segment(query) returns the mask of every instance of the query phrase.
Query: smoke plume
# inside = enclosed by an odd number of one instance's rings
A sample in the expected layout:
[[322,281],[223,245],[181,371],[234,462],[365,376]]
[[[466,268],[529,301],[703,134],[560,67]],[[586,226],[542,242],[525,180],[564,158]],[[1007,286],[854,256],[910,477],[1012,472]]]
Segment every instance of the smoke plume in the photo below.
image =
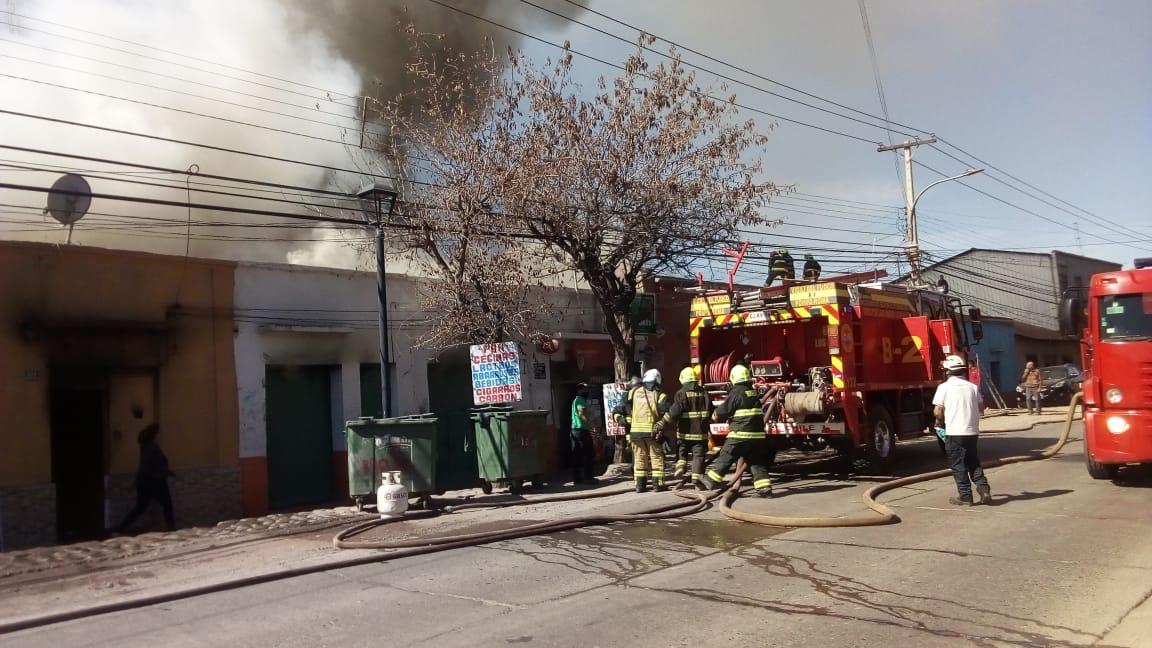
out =
[[[409,49],[399,26],[411,21],[419,31],[441,34],[444,52],[521,45],[517,35],[424,0],[245,0],[203,0],[194,3],[38,1],[8,0],[0,9],[0,71],[20,78],[0,77],[0,92],[8,109],[253,152],[342,169],[369,169],[372,153],[360,150],[360,96],[388,97],[411,89],[405,70]],[[366,234],[296,224],[289,228],[239,228],[235,224],[274,223],[275,218],[96,199],[73,235],[73,243],[179,254],[212,257],[350,267],[362,261],[353,246]],[[360,175],[16,117],[0,116],[0,143],[179,169],[195,165],[200,173],[239,177],[297,186],[353,191],[363,179]],[[0,149],[0,182],[44,186],[69,169],[84,173],[95,192],[288,212],[339,204],[289,191],[264,193],[279,203],[206,193],[213,190],[249,194],[253,187],[206,179],[175,174],[121,174],[131,168]],[[62,242],[64,233],[40,213],[45,194],[3,190],[0,238]],[[459,4],[468,11],[530,33],[564,29],[563,21],[516,2],[487,0]],[[183,220],[218,224],[192,227],[189,243]],[[113,181],[100,176],[161,184],[168,188]],[[38,172],[16,166],[52,169]]]

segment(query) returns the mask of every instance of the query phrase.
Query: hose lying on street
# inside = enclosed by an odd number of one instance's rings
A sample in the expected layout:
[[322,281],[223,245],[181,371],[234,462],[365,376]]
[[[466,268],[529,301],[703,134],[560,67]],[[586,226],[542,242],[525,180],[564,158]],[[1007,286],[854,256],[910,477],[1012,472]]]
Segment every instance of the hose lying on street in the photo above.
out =
[[[712,493],[675,493],[686,500],[656,505],[631,514],[598,514],[581,516],[493,531],[398,541],[350,541],[351,537],[384,524],[439,516],[442,510],[413,510],[398,518],[379,519],[354,525],[339,533],[333,540],[336,547],[347,549],[379,549],[392,551],[352,557],[320,564],[298,567],[170,592],[61,612],[0,624],[0,635],[75,620],[150,606],[338,569],[367,565],[408,557],[529,536],[562,531],[585,526],[625,522],[651,521],[687,516],[701,511],[725,491]],[[630,488],[577,493],[509,502],[477,502],[447,506],[444,512],[476,508],[519,506],[609,496],[632,492]],[[738,488],[744,465],[738,464],[736,477],[727,488]]]
[[[898,523],[901,519],[891,508],[878,502],[875,498],[885,492],[899,488],[952,475],[951,469],[942,469],[887,481],[872,487],[863,494],[863,502],[874,514],[867,513],[853,516],[819,517],[787,517],[737,511],[731,506],[740,495],[740,488],[731,488],[727,490],[719,506],[722,513],[732,519],[769,526],[800,528],[853,527],[874,526]],[[1062,432],[1056,442],[1037,453],[997,459],[982,463],[984,468],[990,468],[1023,462],[1047,459],[1057,454],[1068,441],[1077,405],[1081,403],[1082,395],[1077,392],[1070,401]]]
[[[735,511],[731,505],[740,495],[741,479],[747,469],[743,458],[736,465],[734,477],[723,490],[711,492],[686,492],[678,489],[673,493],[685,501],[659,504],[631,514],[590,514],[498,530],[402,540],[378,540],[357,541],[350,539],[373,528],[393,522],[434,517],[442,513],[468,509],[530,505],[618,495],[632,490],[618,489],[577,493],[509,502],[473,502],[448,506],[441,510],[414,510],[399,518],[380,519],[354,525],[338,533],[332,543],[340,549],[375,549],[384,551],[313,565],[290,568],[218,583],[46,615],[0,624],[0,635],[95,616],[155,605],[338,569],[379,563],[396,559],[589,526],[615,523],[662,520],[692,515],[705,509],[713,499],[722,498],[719,510],[732,519],[764,525],[788,527],[840,527],[871,526],[897,523],[901,520],[892,509],[876,501],[876,497],[889,490],[951,475],[951,470],[939,470],[892,480],[870,488],[863,496],[864,504],[878,515],[826,517],[783,517]],[[1076,394],[1070,403],[1064,429],[1056,442],[1038,453],[993,460],[983,464],[987,468],[1049,458],[1058,453],[1067,442],[1080,395]]]

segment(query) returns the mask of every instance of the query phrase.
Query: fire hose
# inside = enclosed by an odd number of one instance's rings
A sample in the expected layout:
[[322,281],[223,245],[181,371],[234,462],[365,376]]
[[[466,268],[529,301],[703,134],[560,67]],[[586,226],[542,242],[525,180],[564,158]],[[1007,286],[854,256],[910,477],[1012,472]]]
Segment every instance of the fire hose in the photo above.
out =
[[[413,511],[400,518],[374,520],[349,527],[333,537],[333,544],[340,549],[375,549],[388,551],[312,565],[292,568],[159,594],[50,614],[0,624],[0,635],[54,624],[160,604],[339,569],[379,563],[401,558],[584,527],[622,522],[654,521],[687,516],[704,510],[712,499],[721,498],[720,509],[729,518],[762,525],[790,527],[853,527],[892,524],[900,521],[899,516],[890,508],[876,501],[876,497],[889,490],[951,475],[951,470],[938,470],[888,481],[871,488],[863,494],[864,504],[878,515],[826,517],[782,517],[736,511],[731,506],[740,495],[740,483],[747,466],[742,459],[737,463],[735,476],[723,490],[708,493],[673,491],[682,501],[660,504],[631,514],[590,514],[499,530],[426,538],[389,541],[355,541],[350,538],[387,523],[438,516],[442,510]],[[527,505],[620,495],[631,490],[617,489],[590,493],[579,493],[504,503],[467,503],[445,507],[443,513],[468,509]],[[1064,429],[1055,443],[1036,454],[1010,457],[986,462],[983,467],[989,468],[1027,461],[1046,459],[1058,453],[1067,442],[1080,395],[1076,394],[1070,403]]]
[[[876,497],[891,490],[952,475],[951,469],[943,469],[886,481],[867,490],[862,497],[864,504],[876,514],[829,517],[784,517],[738,511],[731,506],[740,495],[740,488],[731,488],[726,491],[719,507],[720,511],[729,518],[760,525],[796,528],[849,527],[875,526],[898,523],[901,519],[891,508],[876,501]],[[1056,442],[1036,454],[1007,457],[984,462],[982,467],[990,468],[1023,462],[1047,459],[1056,455],[1068,441],[1077,405],[1082,401],[1082,394],[1076,393],[1070,401],[1062,432]]]

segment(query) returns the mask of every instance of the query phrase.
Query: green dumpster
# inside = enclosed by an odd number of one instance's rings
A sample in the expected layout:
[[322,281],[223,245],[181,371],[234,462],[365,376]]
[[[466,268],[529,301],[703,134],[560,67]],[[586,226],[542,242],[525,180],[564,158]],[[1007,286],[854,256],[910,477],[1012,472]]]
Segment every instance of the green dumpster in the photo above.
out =
[[472,410],[471,417],[475,428],[477,463],[480,478],[490,482],[508,482],[513,491],[519,491],[523,481],[528,479],[543,480],[547,471],[547,458],[545,454],[549,445],[544,438],[549,432],[547,426],[547,412],[542,410],[530,410],[514,411],[507,407],[487,407]]
[[418,416],[382,419],[363,418],[346,423],[348,462],[349,494],[360,508],[364,501],[373,501],[383,472],[400,470],[403,483],[413,497],[424,496],[436,492],[437,419],[429,416]]

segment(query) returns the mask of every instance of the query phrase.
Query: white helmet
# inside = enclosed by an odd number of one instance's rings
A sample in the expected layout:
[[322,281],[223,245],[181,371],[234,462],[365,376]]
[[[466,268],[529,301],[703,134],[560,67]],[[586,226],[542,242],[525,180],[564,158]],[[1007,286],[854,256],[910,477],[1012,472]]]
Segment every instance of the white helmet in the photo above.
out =
[[649,369],[643,376],[643,383],[653,383],[657,384],[661,383],[661,375],[659,371],[655,369]]
[[961,370],[966,368],[966,363],[964,359],[957,355],[948,355],[942,363],[943,368],[948,371],[952,371]]

